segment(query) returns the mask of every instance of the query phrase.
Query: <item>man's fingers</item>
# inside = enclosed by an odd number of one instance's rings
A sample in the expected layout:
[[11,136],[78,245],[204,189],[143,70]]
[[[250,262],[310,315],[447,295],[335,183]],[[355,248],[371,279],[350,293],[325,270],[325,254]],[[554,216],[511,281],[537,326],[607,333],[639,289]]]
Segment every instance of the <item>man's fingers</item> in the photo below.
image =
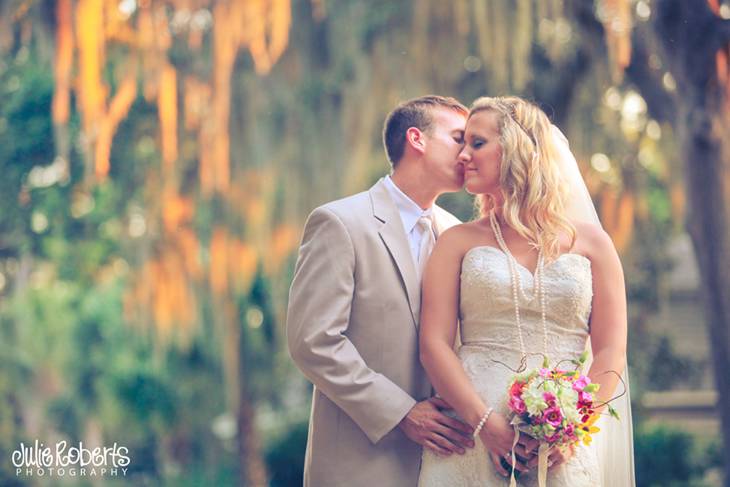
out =
[[434,442],[428,439],[426,439],[422,445],[435,453],[440,456],[447,456],[452,455],[450,451],[443,448]]
[[432,432],[428,439],[450,453],[455,453],[453,452],[461,453],[465,452],[463,448],[455,444],[451,441],[437,432]]
[[474,444],[472,439],[461,434],[447,427],[438,424],[434,426],[433,432],[445,439],[455,446],[460,453],[463,453],[463,448],[471,448]]
[[458,431],[462,433],[471,437],[472,433],[472,428],[467,424],[443,414],[442,414],[435,419],[443,425]]
[[427,400],[440,409],[452,409],[448,402],[439,397],[434,397],[433,397]]

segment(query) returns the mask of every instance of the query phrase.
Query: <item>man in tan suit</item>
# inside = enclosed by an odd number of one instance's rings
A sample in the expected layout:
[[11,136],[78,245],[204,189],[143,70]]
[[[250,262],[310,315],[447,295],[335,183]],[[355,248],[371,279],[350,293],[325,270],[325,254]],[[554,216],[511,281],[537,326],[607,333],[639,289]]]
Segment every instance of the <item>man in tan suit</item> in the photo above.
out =
[[457,100],[430,95],[402,103],[389,114],[383,132],[384,145],[394,171],[367,191],[323,205],[312,212],[306,223],[290,294],[287,323],[288,346],[294,361],[314,386],[303,484],[313,487],[408,487],[417,485],[422,446],[444,455],[459,453],[472,446],[471,428],[441,412],[449,406],[431,395],[432,388],[419,361],[418,340],[421,271],[439,233],[460,221],[434,203],[439,194],[459,191],[463,184],[463,167],[456,161],[461,148],[467,110]]

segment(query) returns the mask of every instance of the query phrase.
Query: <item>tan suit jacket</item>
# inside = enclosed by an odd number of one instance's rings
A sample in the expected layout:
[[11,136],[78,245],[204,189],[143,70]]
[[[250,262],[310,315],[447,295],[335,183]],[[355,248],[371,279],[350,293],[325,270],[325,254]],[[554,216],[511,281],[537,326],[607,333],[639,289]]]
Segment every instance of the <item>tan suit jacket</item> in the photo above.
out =
[[[397,426],[415,403],[431,396],[431,386],[419,361],[418,346],[418,327],[420,304],[420,285],[400,216],[382,179],[368,191],[323,205],[312,212],[306,223],[289,298],[287,325],[288,346],[293,360],[314,386],[305,464],[304,485],[314,487],[408,487],[417,485],[422,447],[407,438]],[[460,221],[440,207],[434,207],[435,226],[438,233]]]

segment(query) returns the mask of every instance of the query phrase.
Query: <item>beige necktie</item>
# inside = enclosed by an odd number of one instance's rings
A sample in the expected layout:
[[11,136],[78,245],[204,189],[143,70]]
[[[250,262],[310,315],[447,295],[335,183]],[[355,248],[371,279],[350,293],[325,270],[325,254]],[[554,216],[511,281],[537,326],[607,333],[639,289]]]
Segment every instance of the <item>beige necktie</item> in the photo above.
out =
[[426,265],[428,259],[435,245],[435,237],[433,229],[433,224],[432,217],[429,215],[420,217],[416,224],[422,233],[419,247],[419,251],[417,263],[418,280],[421,281]]

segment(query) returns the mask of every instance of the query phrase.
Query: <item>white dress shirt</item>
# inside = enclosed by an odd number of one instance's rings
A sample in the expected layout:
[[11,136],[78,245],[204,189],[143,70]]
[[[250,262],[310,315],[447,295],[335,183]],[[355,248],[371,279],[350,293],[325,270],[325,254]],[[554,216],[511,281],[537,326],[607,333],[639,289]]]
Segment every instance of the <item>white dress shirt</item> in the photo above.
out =
[[424,210],[416,203],[398,188],[389,175],[384,178],[385,185],[389,193],[399,212],[405,233],[407,237],[414,263],[417,265],[419,260],[419,248],[423,234],[423,230],[417,224],[420,217],[427,216],[433,219],[433,207]]

